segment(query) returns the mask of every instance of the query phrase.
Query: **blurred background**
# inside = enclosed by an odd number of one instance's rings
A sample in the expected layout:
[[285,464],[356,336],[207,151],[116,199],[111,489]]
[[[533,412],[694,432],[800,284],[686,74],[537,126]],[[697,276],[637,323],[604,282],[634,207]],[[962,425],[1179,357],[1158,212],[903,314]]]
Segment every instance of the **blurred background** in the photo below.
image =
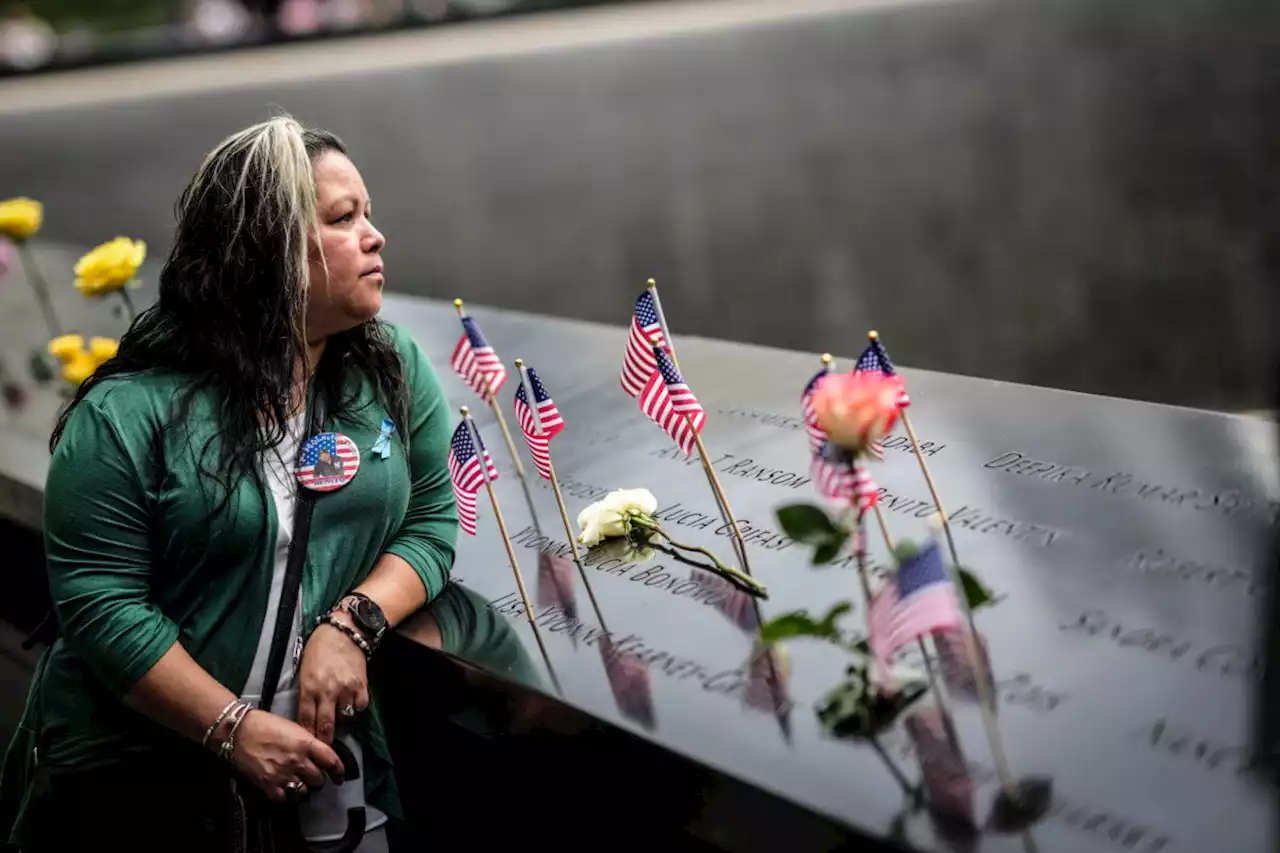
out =
[[0,70],[11,75],[95,63],[271,43],[276,41],[378,31],[522,12],[619,2],[628,0],[10,0],[0,5]]
[[48,208],[42,240],[84,247],[127,231],[165,256],[176,196],[204,153],[226,135],[281,108],[346,138],[378,202],[392,290],[613,323],[625,323],[631,301],[649,276],[658,279],[676,331],[811,351],[858,352],[867,327],[879,327],[897,361],[907,366],[1235,413],[1272,410],[1280,263],[1280,2],[1257,0],[672,0],[614,3],[554,0],[12,0],[0,8],[0,194],[38,197]]

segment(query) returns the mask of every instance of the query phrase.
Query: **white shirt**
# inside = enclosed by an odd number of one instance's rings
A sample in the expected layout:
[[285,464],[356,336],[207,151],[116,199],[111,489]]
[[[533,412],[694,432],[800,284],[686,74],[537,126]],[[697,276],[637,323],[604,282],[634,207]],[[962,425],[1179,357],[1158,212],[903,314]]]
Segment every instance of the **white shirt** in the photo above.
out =
[[[305,427],[305,413],[288,421],[285,439],[263,457],[263,473],[274,502],[278,524],[271,585],[266,614],[249,676],[240,699],[255,706],[259,702],[281,597],[292,538],[298,486],[294,471]],[[362,783],[337,785],[328,782],[299,803],[300,823],[305,839],[312,842],[337,840],[343,836],[347,823],[347,808],[365,805]],[[288,644],[291,651],[284,660],[272,705],[272,712],[296,721],[298,704],[298,669],[301,657],[302,610],[300,595]],[[366,805],[366,831],[382,826],[387,820],[386,814]],[[338,735],[363,767],[362,747],[348,732]]]

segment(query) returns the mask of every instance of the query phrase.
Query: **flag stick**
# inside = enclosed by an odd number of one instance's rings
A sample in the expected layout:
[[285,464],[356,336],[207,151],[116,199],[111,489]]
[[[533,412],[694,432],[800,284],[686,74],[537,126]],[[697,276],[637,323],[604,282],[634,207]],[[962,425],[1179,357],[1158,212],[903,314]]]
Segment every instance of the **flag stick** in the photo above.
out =
[[[525,477],[525,473],[511,435],[501,410],[498,404],[488,376],[482,373],[482,378],[485,390],[483,395],[495,416],[514,464],[515,472],[523,483]],[[460,320],[465,316],[462,299],[458,298],[453,301]]]
[[[550,455],[550,446],[548,442],[548,473],[574,561],[583,580],[593,607],[602,628],[607,632],[600,610],[580,557],[577,540],[568,516],[566,507]],[[516,358],[514,363],[517,368],[528,399],[527,401],[539,436],[544,436],[544,429],[534,390],[528,376],[527,370],[522,359]]]
[[[933,686],[951,744],[957,755],[961,755],[960,744],[955,728],[944,687],[936,678],[930,653],[923,637],[918,637],[917,642],[929,681]],[[873,506],[881,533],[891,558],[894,554],[894,542],[889,530],[882,508],[878,501]],[[870,602],[869,580],[866,576],[865,560],[859,560],[859,567],[864,595],[868,606]],[[830,373],[833,360],[831,354],[825,353],[821,356],[824,372]],[[851,505],[846,511],[850,516],[856,509]],[[862,521],[860,516],[858,522],[860,532],[862,529]]]
[[[962,759],[963,753],[952,715],[949,699],[944,682],[936,676],[931,654],[925,637],[916,637],[928,679],[935,693],[948,739],[955,754]],[[894,544],[882,509],[878,502],[874,506],[875,514],[887,548],[892,558],[894,554]],[[864,593],[866,589],[866,582],[864,578]]]
[[[733,532],[733,544],[743,569],[747,574],[751,574],[744,541],[737,522],[716,474],[712,467],[711,461],[699,434],[695,428],[690,417],[686,412],[685,418],[694,434],[697,447],[704,470],[714,494],[722,520],[729,524]],[[677,371],[683,373],[679,365],[673,339],[663,311],[655,280],[650,278],[646,284],[652,295],[655,309],[667,348],[670,352]]]
[[[991,675],[977,645],[974,631],[961,631],[967,655],[973,667],[978,690],[981,715],[1003,791],[1012,800],[1019,803],[1022,799],[1022,788],[1012,770],[1005,748],[1001,731],[995,713],[995,700],[990,679]],[[974,620],[963,587],[957,575],[957,563],[950,562],[947,569],[949,578],[957,592],[957,598],[971,626]],[[940,514],[932,519],[935,529],[941,525]]]
[[478,428],[470,416],[468,407],[464,406],[460,409],[461,414],[468,426],[468,430],[480,463],[480,467],[494,511],[496,520],[517,585],[527,618],[558,694],[563,692],[536,623],[535,615],[499,505],[484,456],[483,446],[479,438]]
[[[906,409],[902,408],[899,413],[913,450],[940,517],[951,558],[956,565],[960,564],[947,513],[944,508],[937,488],[921,449]],[[879,340],[879,333],[875,330],[870,330],[868,334],[868,339],[873,342]]]
[[[937,509],[933,522],[935,529],[939,528],[943,531],[951,559],[948,565],[948,573],[968,623],[969,630],[961,632],[967,655],[974,670],[982,719],[1004,794],[1015,804],[1023,804],[1023,790],[1012,770],[1005,748],[1002,735],[995,711],[995,698],[990,680],[990,673],[977,645],[976,636],[976,624],[962,584],[958,576],[959,558],[948,517],[906,410],[900,408],[900,415],[919,465]],[[867,337],[873,342],[879,340],[878,331],[870,330]]]
[[685,412],[686,421],[693,433],[698,452],[703,462],[703,466],[721,509],[722,516],[731,527],[734,535],[734,543],[744,572],[751,576],[751,571],[746,553],[745,544],[736,519],[730,506],[717,476],[711,466],[710,459],[700,435],[694,427],[692,418]]

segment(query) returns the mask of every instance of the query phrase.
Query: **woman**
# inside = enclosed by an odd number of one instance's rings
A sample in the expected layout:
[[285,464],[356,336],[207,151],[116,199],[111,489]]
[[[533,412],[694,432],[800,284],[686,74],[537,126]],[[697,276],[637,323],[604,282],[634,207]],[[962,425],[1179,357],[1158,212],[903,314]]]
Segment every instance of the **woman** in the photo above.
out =
[[[383,730],[367,688],[366,663],[382,635],[445,588],[454,556],[456,513],[446,463],[451,415],[432,365],[409,336],[375,319],[381,305],[383,237],[371,222],[371,202],[360,174],[338,138],[282,116],[230,136],[207,156],[180,199],[174,246],[160,277],[160,299],[125,333],[117,355],[80,388],[53,430],[44,522],[49,581],[61,632],[38,666],[21,729],[5,761],[0,817],[13,823],[12,841],[25,851],[78,849],[72,845],[118,838],[134,849],[230,850],[229,841],[289,850],[287,825],[295,818],[308,841],[328,841],[343,834],[349,808],[368,800],[362,851],[386,850],[385,823],[399,813]],[[287,828],[241,830],[233,787],[253,815],[267,814]],[[313,470],[321,449],[344,460],[340,476],[316,477]],[[358,770],[361,783],[344,788],[333,783]],[[342,744],[350,748],[359,767],[343,767]],[[288,588],[300,584],[294,608]]]

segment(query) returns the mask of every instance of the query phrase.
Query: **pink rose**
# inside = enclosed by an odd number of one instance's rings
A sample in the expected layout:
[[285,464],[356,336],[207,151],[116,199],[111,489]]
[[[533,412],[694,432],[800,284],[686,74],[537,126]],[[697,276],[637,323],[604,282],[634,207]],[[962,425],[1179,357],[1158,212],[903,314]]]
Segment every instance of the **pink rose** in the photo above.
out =
[[899,414],[900,383],[896,378],[884,376],[878,372],[832,374],[820,380],[813,397],[813,404],[818,423],[833,443],[852,451],[862,451],[871,443],[879,440],[889,433],[896,424]]

